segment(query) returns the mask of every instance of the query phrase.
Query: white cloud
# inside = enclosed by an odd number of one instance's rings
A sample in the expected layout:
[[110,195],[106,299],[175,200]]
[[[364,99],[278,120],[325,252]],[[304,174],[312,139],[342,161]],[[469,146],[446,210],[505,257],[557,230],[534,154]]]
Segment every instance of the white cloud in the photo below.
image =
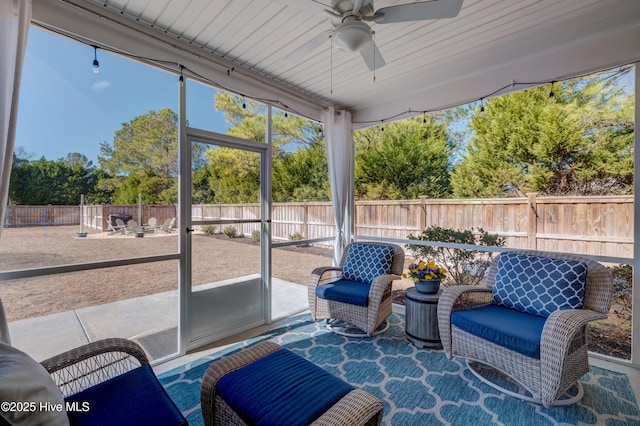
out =
[[110,81],[102,80],[100,81],[95,83],[91,85],[92,90],[93,90],[98,93],[101,93],[107,88],[111,85]]

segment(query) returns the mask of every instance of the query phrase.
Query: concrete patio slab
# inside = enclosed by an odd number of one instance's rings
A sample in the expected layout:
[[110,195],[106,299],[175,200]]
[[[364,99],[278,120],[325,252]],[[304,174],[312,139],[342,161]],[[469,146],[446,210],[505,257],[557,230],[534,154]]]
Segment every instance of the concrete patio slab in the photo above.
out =
[[75,311],[67,311],[39,317],[10,322],[9,327],[12,345],[28,354],[39,361],[89,342],[88,338]]
[[[177,290],[140,297],[33,318],[10,322],[9,328],[13,344],[39,361],[89,342],[111,337],[121,337],[136,340],[144,347],[151,359],[157,359],[176,351],[177,345],[178,304]],[[272,281],[272,317],[276,319],[285,317],[308,308],[307,287],[275,278]],[[197,286],[205,288],[213,286],[233,285],[233,280],[226,281]]]

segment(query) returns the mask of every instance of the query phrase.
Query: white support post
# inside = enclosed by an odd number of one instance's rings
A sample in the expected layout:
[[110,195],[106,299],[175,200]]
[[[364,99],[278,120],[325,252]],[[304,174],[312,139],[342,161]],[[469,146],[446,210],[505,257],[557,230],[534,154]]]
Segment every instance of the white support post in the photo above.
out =
[[179,310],[178,319],[178,352],[180,356],[186,354],[188,343],[191,337],[191,278],[192,274],[191,241],[190,235],[185,229],[191,225],[191,144],[187,136],[186,111],[186,76],[179,83],[179,121],[178,158],[179,164],[178,201],[179,205],[178,230],[178,250],[180,254],[179,268],[178,297]]
[[632,316],[631,333],[632,335],[631,362],[633,366],[640,367],[640,132],[638,132],[638,125],[640,122],[640,108],[638,104],[640,97],[640,62],[635,62],[635,109],[634,156],[634,232],[632,295]]
[[263,296],[264,318],[267,323],[272,323],[272,281],[271,236],[272,200],[271,190],[272,188],[271,180],[272,174],[272,106],[267,104],[266,119],[266,133],[267,151],[261,154],[261,207],[261,235],[260,239],[261,251],[261,274],[263,282]]

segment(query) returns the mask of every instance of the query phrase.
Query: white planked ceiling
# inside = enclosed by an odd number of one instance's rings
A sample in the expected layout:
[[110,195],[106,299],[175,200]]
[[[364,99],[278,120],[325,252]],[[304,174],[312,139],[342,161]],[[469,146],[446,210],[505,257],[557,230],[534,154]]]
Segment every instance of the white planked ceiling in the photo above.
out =
[[[165,35],[176,43],[183,43],[236,68],[246,70],[322,104],[352,110],[355,120],[381,120],[410,110],[431,110],[479,98],[512,81],[547,81],[586,71],[640,60],[640,10],[640,0],[465,0],[459,16],[448,19],[388,24],[371,23],[376,42],[386,62],[385,66],[374,73],[369,70],[358,53],[349,53],[330,48],[329,42],[298,63],[288,62],[286,57],[321,32],[332,28],[328,15],[313,10],[305,0],[63,0],[67,4],[98,10],[130,26]],[[407,0],[375,0],[375,9],[412,2]],[[46,22],[47,16],[36,17],[37,3],[54,0],[34,0],[34,19]]]

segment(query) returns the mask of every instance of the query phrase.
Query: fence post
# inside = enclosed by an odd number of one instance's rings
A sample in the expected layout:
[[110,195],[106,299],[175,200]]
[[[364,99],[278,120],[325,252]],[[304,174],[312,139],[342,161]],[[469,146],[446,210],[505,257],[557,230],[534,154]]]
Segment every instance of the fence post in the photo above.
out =
[[353,214],[353,231],[354,235],[358,235],[357,226],[358,226],[357,215],[357,209],[358,205],[357,205],[359,200],[358,197],[354,197]]
[[528,248],[533,250],[537,250],[537,221],[538,217],[537,210],[537,201],[536,201],[538,193],[534,192],[532,193],[527,193],[528,215],[528,223],[527,238]]
[[426,202],[427,196],[422,195],[424,196],[419,196],[420,204],[422,211],[422,213],[420,214],[418,226],[419,226],[418,233],[421,233],[426,227],[427,216],[426,207]]
[[303,239],[308,239],[308,234],[309,236],[308,229],[308,200],[304,198],[303,203],[303,218],[302,235]]

